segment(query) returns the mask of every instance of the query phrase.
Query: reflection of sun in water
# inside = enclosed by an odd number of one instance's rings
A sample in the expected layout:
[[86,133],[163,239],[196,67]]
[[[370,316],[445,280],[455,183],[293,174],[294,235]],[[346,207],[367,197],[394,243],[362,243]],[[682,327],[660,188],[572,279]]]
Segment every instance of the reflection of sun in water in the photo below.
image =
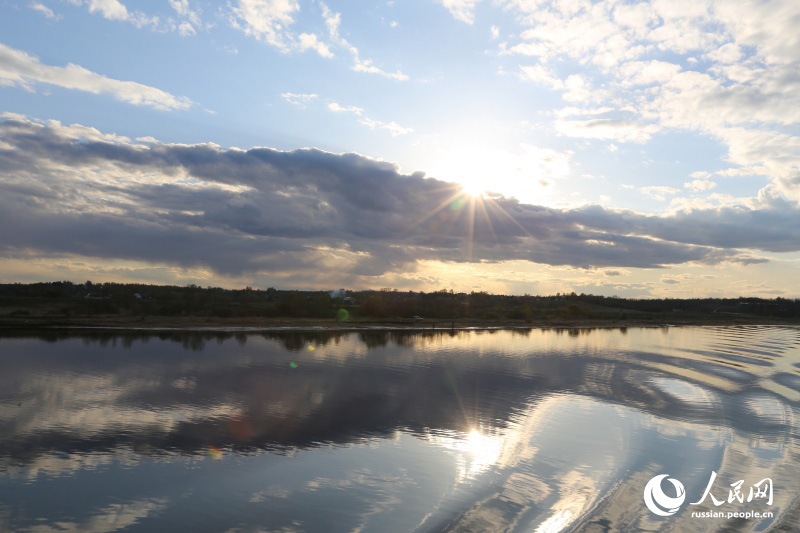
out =
[[485,435],[476,429],[472,429],[467,438],[467,450],[472,455],[474,463],[485,467],[494,464],[498,459],[503,443],[503,439],[496,436]]
[[478,475],[497,463],[503,448],[505,438],[501,435],[494,435],[484,434],[474,428],[470,433],[446,432],[430,435],[426,438],[431,442],[455,453],[457,473],[456,478],[458,482],[462,482],[472,480]]

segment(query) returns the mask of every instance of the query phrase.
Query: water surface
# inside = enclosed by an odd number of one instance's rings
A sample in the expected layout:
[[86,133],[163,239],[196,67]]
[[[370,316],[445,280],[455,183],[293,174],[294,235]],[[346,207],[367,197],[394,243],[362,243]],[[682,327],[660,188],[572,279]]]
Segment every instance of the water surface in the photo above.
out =
[[[364,331],[360,332],[73,332],[3,333],[0,346],[0,531],[566,531],[748,531],[795,530],[800,520],[800,418],[800,329],[761,326],[441,332]],[[685,486],[685,502],[672,516],[660,517],[644,506],[643,489],[650,479],[664,473]],[[769,477],[774,499],[747,499],[750,486]],[[771,512],[773,517],[695,517],[700,512]],[[717,476],[710,489],[721,505],[701,500],[713,470]],[[727,500],[739,481],[744,501]]]

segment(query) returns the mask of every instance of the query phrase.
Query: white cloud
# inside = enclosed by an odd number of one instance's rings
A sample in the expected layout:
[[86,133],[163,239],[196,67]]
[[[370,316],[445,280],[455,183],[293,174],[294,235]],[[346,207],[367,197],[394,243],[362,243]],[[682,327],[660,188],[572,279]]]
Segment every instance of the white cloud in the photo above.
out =
[[188,22],[182,22],[177,29],[178,33],[182,36],[192,36],[196,34],[195,28]]
[[190,8],[188,0],[169,0],[170,5],[179,15],[184,16],[192,16],[193,12]]
[[655,60],[649,61],[635,61],[627,62],[619,67],[620,74],[623,79],[622,86],[660,84],[668,81],[681,71],[681,66],[667,62]]
[[137,105],[142,105],[167,110],[188,108],[194,103],[186,97],[178,97],[156,88],[130,81],[121,81],[98,74],[78,65],[69,64],[65,67],[59,67],[42,64],[39,59],[23,51],[0,44],[0,86],[18,86],[32,91],[34,83],[46,83],[70,89],[85,91],[95,94],[108,93],[118,100]]
[[490,29],[492,39],[498,39],[500,34],[500,28],[497,26],[492,25]]
[[376,74],[400,81],[406,81],[410,78],[399,70],[393,73],[387,72],[375,66],[372,60],[365,60],[355,57],[352,69],[357,72],[360,72]]
[[281,97],[285,99],[288,102],[301,108],[305,108],[307,104],[316,99],[318,95],[313,93],[309,94],[297,93],[286,92],[281,94]]
[[764,59],[765,63],[771,65],[797,63],[800,59],[800,34],[797,30],[800,17],[796,0],[771,0],[763,2],[742,2],[727,0],[721,0],[714,3],[714,11],[733,39],[738,45],[756,47],[758,56]]
[[247,34],[265,42],[284,53],[296,52],[303,52],[310,50],[317,52],[321,57],[330,58],[335,57],[329,45],[321,40],[317,34],[308,32],[303,32],[297,35],[291,30],[295,22],[295,17],[300,10],[300,5],[297,0],[238,0],[237,6],[231,6],[233,17],[231,21],[233,26],[243,30]]
[[579,108],[570,106],[554,111],[554,115],[560,118],[564,118],[574,116],[588,115],[588,116],[604,114],[614,111],[614,108],[609,107],[593,108]]
[[526,80],[547,85],[554,89],[560,89],[564,88],[564,82],[560,79],[548,68],[541,64],[537,64],[533,65],[520,65],[520,78]]
[[89,12],[93,13],[97,12],[101,13],[104,18],[111,20],[125,20],[129,19],[130,15],[126,7],[122,3],[117,0],[88,0]]
[[314,50],[321,56],[327,58],[331,58],[335,56],[330,50],[327,44],[320,41],[316,35],[307,33],[304,33],[299,36],[299,50],[304,51],[310,49]]
[[[766,175],[783,195],[800,202],[800,141],[796,129],[800,123],[800,7],[795,0],[766,0],[762,2],[739,2],[732,0],[660,0],[627,4],[610,0],[591,2],[569,2],[541,0],[508,0],[502,3],[524,27],[515,42],[499,43],[499,53],[539,56],[539,64],[520,67],[520,77],[562,92],[563,100],[614,109],[601,117],[584,116],[584,120],[565,120],[572,115],[569,107],[555,117],[554,127],[563,134],[581,137],[643,142],[660,130],[688,130],[717,139],[729,150],[726,159],[739,167],[716,172],[728,176]],[[713,186],[690,181],[689,189]]]
[[[402,126],[393,121],[387,122],[373,119],[365,116],[365,110],[360,107],[352,105],[343,105],[334,101],[329,101],[326,105],[327,109],[334,113],[348,113],[359,117],[358,122],[372,129],[380,129],[388,131],[392,136],[405,135],[409,134],[413,132],[413,128]],[[303,109],[311,102],[319,97],[317,94],[299,94],[288,92],[281,95],[286,101]]]
[[295,0],[238,0],[237,5],[231,9],[235,17],[234,23],[238,28],[242,23],[245,34],[250,35],[262,40],[284,52],[288,52],[291,47],[291,35],[287,33],[288,29],[294,22],[294,16],[300,9],[299,3]]
[[745,175],[750,172],[762,173],[772,178],[778,190],[793,200],[800,202],[800,137],[771,131],[756,131],[743,128],[721,128],[714,131],[715,135],[721,139],[729,147],[728,160],[744,168]]
[[643,194],[647,196],[656,200],[662,201],[666,200],[666,195],[672,195],[678,192],[678,189],[666,186],[648,186],[646,187],[640,187],[638,190]]
[[684,184],[684,188],[688,188],[696,192],[707,191],[715,188],[717,184],[714,182],[706,180],[700,180],[698,179]]
[[695,171],[690,174],[690,177],[692,177],[696,179],[705,179],[711,177],[712,175],[710,172],[706,171]]
[[562,134],[573,137],[615,140],[619,142],[632,142],[641,143],[646,141],[658,130],[658,126],[651,124],[646,124],[625,120],[609,118],[599,118],[584,120],[555,120],[555,127]]
[[339,113],[340,112],[348,112],[353,113],[360,116],[362,115],[364,110],[362,108],[354,106],[342,106],[335,102],[330,102],[328,105],[329,110]]
[[[800,43],[794,22],[798,17],[797,2],[774,0],[764,6],[719,0],[713,2],[686,0],[651,3],[623,4],[607,1],[590,4],[554,2],[505,2],[507,8],[519,11],[521,23],[531,27],[521,33],[521,42],[514,44],[502,43],[499,50],[504,54],[514,53],[540,56],[544,62],[556,57],[571,57],[583,64],[593,63],[605,71],[617,64],[624,64],[616,75],[623,87],[663,83],[679,74],[686,74],[679,82],[682,90],[715,91],[711,114],[717,114],[720,107],[743,110],[735,118],[740,121],[752,109],[759,109],[764,100],[777,96],[784,109],[799,109],[792,95],[798,94],[797,77],[782,71],[764,72],[756,62],[747,67],[732,65],[743,57],[742,47],[749,46],[759,49],[755,59],[768,64],[800,62]],[[694,50],[704,51],[706,58],[715,63],[719,73],[735,81],[753,83],[749,87],[731,86],[713,78],[702,72],[682,73],[679,65],[658,60],[629,61],[654,51],[654,47],[681,54]],[[771,105],[762,114],[769,120],[782,120]],[[682,98],[678,107],[699,97],[697,93]],[[531,73],[531,79],[546,80],[543,71]],[[560,88],[557,81],[547,80],[555,88]],[[685,87],[690,80],[700,86]],[[565,79],[561,89],[568,89]],[[790,122],[797,118],[793,112]]]
[[150,17],[138,11],[129,11],[125,5],[118,0],[86,0],[82,3],[81,0],[74,0],[73,3],[77,5],[86,4],[90,13],[97,13],[107,20],[122,21],[131,23],[138,27],[143,27],[148,26],[155,29],[159,23],[159,17]]
[[563,86],[566,91],[561,97],[565,100],[575,102],[584,102],[602,99],[602,91],[595,91],[587,81],[585,77],[578,74],[572,74],[567,77]]
[[728,43],[715,50],[706,54],[706,57],[710,60],[725,64],[729,64],[737,62],[742,58],[743,54],[740,46],[734,43]]
[[201,20],[199,12],[191,8],[188,0],[169,0],[170,5],[182,19],[185,19],[177,25],[177,31],[183,36],[188,36],[195,35],[197,28],[201,27]]
[[645,31],[650,24],[658,20],[658,16],[655,10],[646,1],[634,4],[622,4],[616,5],[613,11],[613,20],[623,28],[629,28],[641,32]]
[[392,136],[404,135],[414,132],[413,128],[401,126],[395,122],[385,122],[364,117],[360,122],[372,129],[384,129],[390,132]]
[[61,17],[58,16],[48,7],[38,2],[36,2],[29,5],[30,8],[43,14],[46,18],[55,20]]
[[436,0],[451,12],[450,13],[457,19],[468,24],[473,24],[474,20],[474,14],[476,5],[481,1],[479,0]]
[[322,13],[331,41],[347,50],[351,54],[354,63],[352,67],[353,71],[376,74],[400,81],[405,81],[410,78],[399,70],[393,73],[384,70],[374,65],[373,61],[369,59],[362,59],[358,48],[353,45],[339,34],[339,27],[341,23],[341,14],[332,12],[324,2],[320,2]]

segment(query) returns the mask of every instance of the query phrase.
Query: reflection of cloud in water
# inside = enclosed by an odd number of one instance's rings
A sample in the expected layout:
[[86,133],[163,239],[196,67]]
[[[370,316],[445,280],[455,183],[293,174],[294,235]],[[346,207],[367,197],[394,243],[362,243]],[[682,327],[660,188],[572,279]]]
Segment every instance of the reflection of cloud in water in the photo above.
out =
[[496,491],[486,495],[449,524],[453,529],[499,531],[515,528],[527,529],[538,527],[537,531],[556,531],[575,522],[589,510],[621,476],[634,454],[629,453],[629,449],[638,449],[641,434],[652,422],[647,415],[625,408],[571,395],[553,395],[533,404],[527,412],[515,418],[515,422],[502,436],[502,449],[495,464],[499,478],[493,485]]
[[140,500],[126,503],[114,504],[98,510],[86,520],[79,523],[73,522],[59,522],[52,524],[39,524],[34,528],[37,533],[73,532],[78,533],[102,533],[121,530],[133,525],[145,518],[161,511],[167,506],[167,499],[153,499],[151,500]]
[[712,406],[719,403],[718,397],[712,392],[700,386],[679,379],[662,377],[653,377],[650,381],[659,389],[678,400],[692,405]]
[[[737,360],[718,358],[719,337],[798,339],[797,331],[777,327],[729,332],[726,328],[655,330],[631,328],[624,336],[615,330],[440,333],[371,332],[330,336],[259,334],[243,339],[203,334],[196,343],[183,334],[113,345],[109,337],[83,344],[69,338],[50,344],[26,338],[4,347],[4,373],[0,375],[0,467],[14,479],[33,479],[38,474],[75,474],[84,469],[100,477],[122,465],[153,464],[141,456],[157,456],[161,464],[187,463],[187,470],[204,470],[250,461],[293,466],[309,459],[338,465],[349,452],[352,468],[321,474],[315,470],[293,485],[291,476],[258,484],[240,496],[247,505],[300,509],[308,497],[318,504],[336,500],[359,516],[352,529],[375,527],[388,515],[404,517],[411,494],[423,492],[424,511],[413,519],[421,528],[558,530],[592,522],[634,530],[660,527],[641,504],[641,489],[652,476],[665,472],[685,483],[689,498],[699,499],[712,468],[719,473],[717,498],[728,496],[722,489],[741,478],[750,483],[770,476],[776,480],[775,510],[790,509],[800,476],[795,395],[796,349],[787,348],[779,358],[747,364],[754,354],[737,353]],[[393,464],[358,462],[374,446],[384,450],[372,457]],[[224,450],[224,461],[203,460],[211,448]],[[86,521],[69,519],[69,527],[91,527]],[[672,519],[676,527],[691,525],[678,515]],[[292,527],[292,517],[273,528]],[[103,501],[103,511],[120,510]],[[127,500],[152,502],[135,494]],[[435,483],[424,471],[437,471]]]
[[784,426],[792,425],[792,411],[783,403],[773,396],[761,393],[752,393],[745,396],[743,404],[746,409],[750,411],[751,415],[764,424],[768,424]]

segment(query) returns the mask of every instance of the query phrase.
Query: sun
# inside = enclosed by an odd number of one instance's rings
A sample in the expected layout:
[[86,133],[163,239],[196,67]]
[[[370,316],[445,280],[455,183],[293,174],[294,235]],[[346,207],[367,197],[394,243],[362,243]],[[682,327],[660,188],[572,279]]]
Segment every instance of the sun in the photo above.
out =
[[472,146],[461,146],[440,151],[438,159],[433,166],[433,175],[438,178],[458,184],[465,193],[472,197],[479,197],[491,188],[492,177],[496,168],[496,158],[492,152],[485,149]]
[[553,187],[544,187],[543,183],[551,184],[569,173],[568,158],[552,150],[539,148],[531,145],[522,144],[514,150],[498,147],[484,146],[473,143],[464,143],[439,150],[435,162],[431,166],[429,174],[439,179],[457,183],[468,196],[479,198],[489,193],[516,198],[525,203],[538,203],[547,202],[552,194]]
[[479,198],[483,196],[486,192],[485,188],[481,184],[466,182],[468,183],[460,183],[461,190],[467,195],[474,198]]

